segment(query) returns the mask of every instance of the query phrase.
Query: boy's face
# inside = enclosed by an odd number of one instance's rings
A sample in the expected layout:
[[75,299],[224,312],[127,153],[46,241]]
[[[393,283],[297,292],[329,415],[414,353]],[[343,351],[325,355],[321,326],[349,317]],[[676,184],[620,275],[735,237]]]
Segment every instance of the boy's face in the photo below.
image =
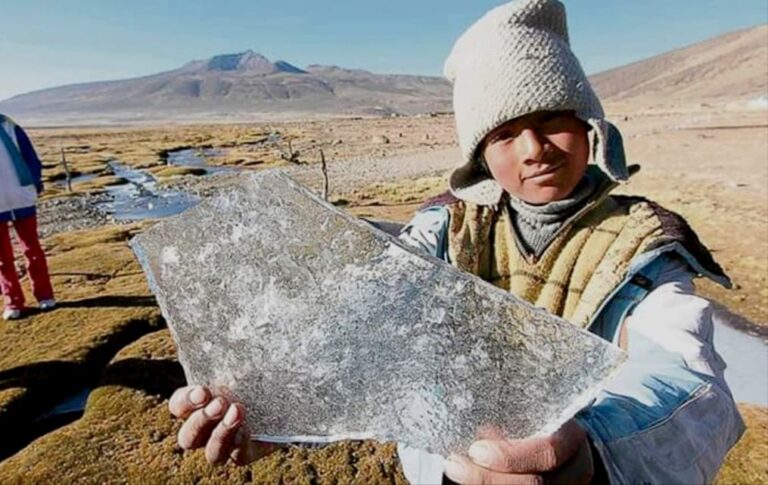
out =
[[553,112],[537,112],[514,119],[498,127],[487,135],[480,147],[492,176],[509,193],[529,203],[542,204],[563,199],[571,193],[584,175],[589,158],[588,125],[568,111]]

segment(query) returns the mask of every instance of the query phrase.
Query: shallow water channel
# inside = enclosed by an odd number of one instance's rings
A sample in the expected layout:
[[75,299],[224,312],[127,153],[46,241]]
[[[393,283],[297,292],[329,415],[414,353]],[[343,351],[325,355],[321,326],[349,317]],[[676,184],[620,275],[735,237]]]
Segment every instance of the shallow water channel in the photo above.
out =
[[212,166],[207,163],[207,157],[213,157],[221,155],[225,153],[225,149],[215,148],[205,148],[201,149],[191,148],[172,151],[168,153],[167,164],[173,166],[183,166],[199,168],[204,168],[208,174],[220,173],[225,172],[229,172],[237,170],[231,167]]
[[[109,200],[95,204],[97,209],[108,214],[115,220],[124,221],[166,217],[178,214],[199,203],[200,199],[183,191],[159,188],[155,177],[146,171],[135,169],[114,160],[108,162],[108,166],[115,176],[125,179],[127,183],[106,187]],[[190,148],[168,152],[167,165],[171,166],[201,168],[205,169],[207,175],[236,171],[236,168],[214,166],[207,164],[207,157],[213,157],[225,153],[224,149],[210,148],[200,149]]]
[[115,176],[125,179],[128,183],[106,187],[110,200],[97,203],[96,208],[111,215],[113,219],[121,221],[168,217],[182,212],[198,203],[200,199],[183,191],[158,189],[156,179],[149,173],[131,168],[116,161],[107,163]]

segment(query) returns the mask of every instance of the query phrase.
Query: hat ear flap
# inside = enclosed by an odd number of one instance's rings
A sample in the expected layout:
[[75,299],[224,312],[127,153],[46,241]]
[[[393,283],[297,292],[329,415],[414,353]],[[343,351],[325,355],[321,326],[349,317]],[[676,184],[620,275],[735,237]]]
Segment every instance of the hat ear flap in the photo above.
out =
[[490,206],[498,204],[503,194],[503,189],[488,173],[484,163],[479,160],[475,159],[455,170],[451,175],[449,181],[449,185],[451,193],[458,198],[465,201],[480,205]]
[[587,120],[592,129],[592,153],[593,159],[599,168],[614,181],[621,182],[628,180],[630,174],[627,165],[622,136],[617,127],[604,119],[591,118]]

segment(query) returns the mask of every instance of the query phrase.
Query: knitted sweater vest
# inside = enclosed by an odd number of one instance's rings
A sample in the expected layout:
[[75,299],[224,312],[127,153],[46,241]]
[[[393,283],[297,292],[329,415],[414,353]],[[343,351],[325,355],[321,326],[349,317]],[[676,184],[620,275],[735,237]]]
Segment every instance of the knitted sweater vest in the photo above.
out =
[[456,200],[447,205],[450,215],[448,254],[454,265],[479,277],[581,327],[587,326],[606,300],[625,279],[632,261],[640,254],[678,241],[705,269],[717,275],[725,275],[695,234],[681,217],[643,198],[606,195],[592,201],[568,220],[554,239],[539,258],[524,253],[516,238],[507,203],[503,203],[496,207],[482,206]]

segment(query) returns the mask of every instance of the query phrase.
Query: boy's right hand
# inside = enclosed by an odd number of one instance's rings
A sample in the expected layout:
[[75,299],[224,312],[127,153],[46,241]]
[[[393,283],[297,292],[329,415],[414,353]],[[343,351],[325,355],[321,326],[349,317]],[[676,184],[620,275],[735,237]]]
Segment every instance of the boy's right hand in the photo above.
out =
[[250,432],[245,422],[245,407],[239,403],[231,403],[224,397],[214,397],[208,388],[201,386],[186,386],[176,390],[170,398],[169,409],[174,416],[185,420],[178,434],[177,441],[182,448],[188,450],[204,447],[207,461],[212,464],[224,464],[229,458],[239,465],[245,465],[260,457],[264,456],[276,448],[269,444],[250,441]]

